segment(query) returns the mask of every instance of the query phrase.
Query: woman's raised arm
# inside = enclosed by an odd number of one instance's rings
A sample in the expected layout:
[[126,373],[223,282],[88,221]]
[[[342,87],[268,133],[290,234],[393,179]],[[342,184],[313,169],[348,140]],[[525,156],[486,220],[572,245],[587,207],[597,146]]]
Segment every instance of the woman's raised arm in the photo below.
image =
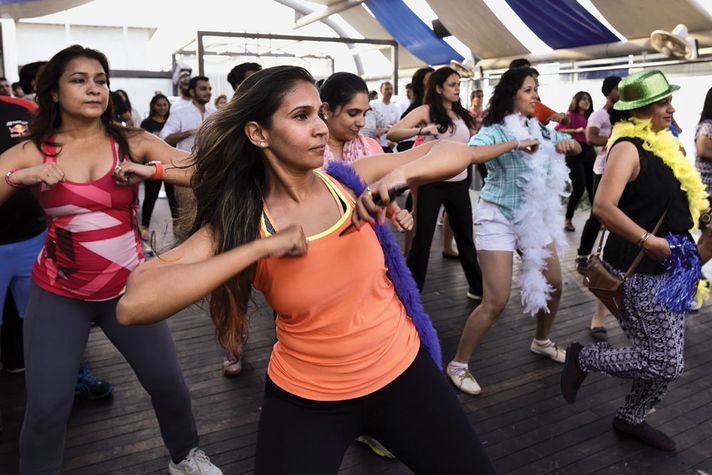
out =
[[421,105],[413,110],[406,116],[390,128],[387,134],[388,139],[394,141],[399,141],[414,137],[418,135],[437,135],[437,127],[433,124],[425,126],[429,121],[429,105]]
[[[145,131],[129,136],[129,142],[132,154],[137,162],[123,161],[115,174],[116,182],[123,185],[134,184],[141,181],[153,179],[158,172],[161,179],[171,184],[181,186],[189,186],[191,178],[194,172],[194,168],[190,163],[191,157],[189,153],[171,146],[159,138]],[[160,165],[146,165],[151,162],[160,162]]]
[[430,142],[401,153],[376,155],[364,158],[354,163],[353,167],[366,183],[373,184],[372,189],[378,188],[381,181],[385,181],[386,188],[391,188],[397,186],[404,186],[412,187],[443,180],[456,175],[472,164],[480,164],[518,148],[524,151],[530,151],[539,145],[534,139],[521,141],[513,140],[500,144],[472,147],[466,144],[444,141]]
[[42,183],[52,186],[64,180],[64,172],[54,163],[42,164],[42,155],[33,143],[24,141],[5,151],[0,157],[0,205],[7,201],[14,192],[23,187],[36,185]]
[[371,194],[378,193],[383,203],[389,204],[388,190],[396,188],[413,187],[444,180],[453,177],[472,164],[481,164],[518,148],[525,152],[534,151],[538,146],[538,141],[531,139],[520,141],[514,140],[498,144],[473,147],[466,144],[444,141],[432,142],[401,153],[367,157],[354,163],[353,167],[365,182],[369,184],[369,190],[360,197],[357,203],[357,213],[354,213],[354,220],[362,219],[370,221],[370,214],[376,214],[380,223],[385,219],[381,207],[374,205]]

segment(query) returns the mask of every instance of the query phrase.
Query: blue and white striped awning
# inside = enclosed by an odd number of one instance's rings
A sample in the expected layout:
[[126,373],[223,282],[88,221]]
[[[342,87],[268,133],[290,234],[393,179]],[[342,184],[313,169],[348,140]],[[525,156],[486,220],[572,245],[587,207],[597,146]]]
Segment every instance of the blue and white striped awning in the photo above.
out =
[[[634,53],[651,50],[646,38],[656,29],[671,30],[679,23],[685,24],[693,37],[697,38],[700,47],[712,46],[712,0],[366,0],[356,6],[340,13],[341,17],[367,38],[395,39],[404,47],[399,61],[402,68],[416,67],[425,64],[437,65],[463,59],[462,54],[434,34],[429,21],[413,11],[412,5],[423,4],[451,33],[468,48],[474,58],[489,60],[490,66],[498,59],[503,65],[507,58],[527,56],[532,59],[555,58],[577,59]],[[35,17],[67,9],[88,2],[88,0],[0,0],[0,16],[14,18]],[[355,0],[309,0],[330,6],[349,2],[360,3]]]
[[[633,53],[651,49],[646,39],[655,29],[672,30],[679,22],[687,25],[691,35],[698,39],[700,47],[712,46],[712,1],[708,0],[427,0],[427,4],[433,13],[452,34],[469,48],[475,59],[508,58],[522,56],[534,57],[560,53],[579,58],[607,55],[613,51],[617,54],[625,51]],[[430,25],[417,16],[409,6],[426,0],[365,0],[364,4],[342,13],[342,17],[360,31],[373,29],[369,22],[377,22],[408,51],[424,63],[443,64],[452,59],[460,60],[461,55],[432,33]],[[319,3],[332,6],[345,0],[315,0]]]

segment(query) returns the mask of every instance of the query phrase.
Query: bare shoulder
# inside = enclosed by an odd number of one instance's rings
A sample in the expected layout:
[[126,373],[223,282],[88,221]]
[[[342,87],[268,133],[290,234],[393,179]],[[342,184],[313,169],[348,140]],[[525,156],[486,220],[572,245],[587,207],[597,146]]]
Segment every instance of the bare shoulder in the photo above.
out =
[[138,151],[146,147],[150,147],[154,143],[162,141],[158,137],[144,130],[140,129],[133,129],[128,134],[127,132],[125,136],[130,148],[134,151],[134,150]]
[[0,155],[0,162],[12,162],[13,167],[22,168],[26,168],[42,164],[43,159],[43,155],[34,143],[28,140],[25,140],[15,145]]
[[153,160],[157,160],[166,163],[170,163],[183,160],[189,155],[187,152],[181,151],[171,146],[160,138],[146,131],[134,129],[131,134],[127,138],[134,160],[142,163],[146,163]]
[[424,120],[429,121],[430,119],[430,106],[426,104],[422,104],[424,105],[419,106],[413,110],[413,113],[418,114],[416,115]]
[[607,161],[604,175],[608,174],[613,180],[623,183],[630,182],[636,179],[640,170],[640,159],[638,151],[635,145],[627,141],[622,141],[615,144],[608,153]]
[[628,141],[619,141],[611,147],[608,153],[608,161],[610,161],[619,157],[623,159],[630,159],[639,160],[638,150],[634,144]]

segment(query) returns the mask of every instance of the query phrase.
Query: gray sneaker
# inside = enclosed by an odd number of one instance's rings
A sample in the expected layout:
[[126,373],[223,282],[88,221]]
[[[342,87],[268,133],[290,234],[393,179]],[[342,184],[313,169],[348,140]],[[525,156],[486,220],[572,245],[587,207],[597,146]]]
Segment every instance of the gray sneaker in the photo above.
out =
[[201,450],[197,448],[193,448],[186,457],[180,463],[175,464],[171,461],[169,464],[169,471],[170,475],[222,475],[222,471],[212,463],[207,455]]

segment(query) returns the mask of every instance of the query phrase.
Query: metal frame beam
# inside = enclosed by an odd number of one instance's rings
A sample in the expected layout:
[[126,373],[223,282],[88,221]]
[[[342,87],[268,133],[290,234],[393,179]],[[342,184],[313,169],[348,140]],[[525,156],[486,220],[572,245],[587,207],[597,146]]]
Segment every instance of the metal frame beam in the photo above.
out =
[[196,40],[197,48],[198,74],[204,75],[205,64],[204,57],[206,54],[204,42],[204,37],[219,37],[238,38],[305,41],[350,44],[386,45],[391,47],[391,59],[393,66],[393,70],[392,77],[395,90],[394,93],[398,94],[397,86],[398,80],[398,62],[399,44],[396,40],[345,38],[341,37],[337,38],[312,36],[270,34],[250,33],[243,33],[212,31],[197,31],[197,36]]
[[295,22],[293,29],[298,29],[318,21],[320,21],[334,14],[337,14],[357,6],[365,2],[365,0],[343,0],[340,2],[329,5],[326,9],[320,12],[314,12],[304,16]]

